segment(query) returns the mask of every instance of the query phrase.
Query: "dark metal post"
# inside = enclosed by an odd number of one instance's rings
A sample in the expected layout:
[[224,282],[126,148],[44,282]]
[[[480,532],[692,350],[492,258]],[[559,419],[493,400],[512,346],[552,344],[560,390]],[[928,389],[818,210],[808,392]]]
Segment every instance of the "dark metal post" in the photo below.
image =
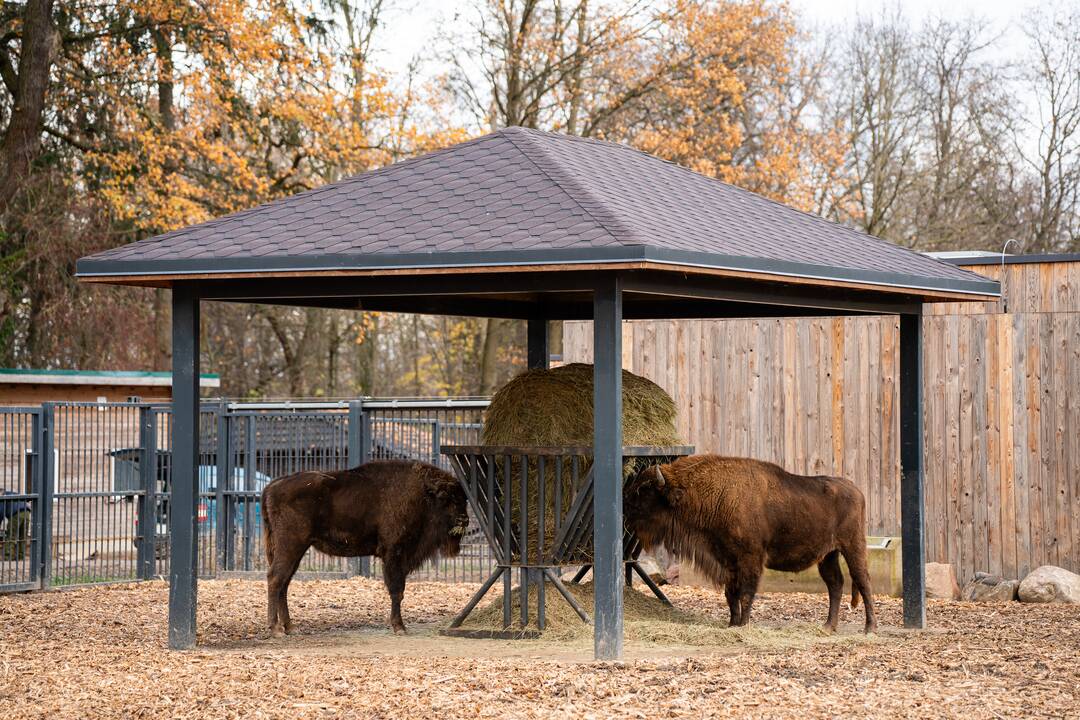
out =
[[237,489],[243,491],[243,560],[243,570],[248,571],[253,570],[254,524],[254,500],[250,494],[254,486],[254,480],[257,469],[256,463],[257,457],[257,414],[253,413],[247,415],[244,479],[243,487]]
[[229,435],[229,422],[227,405],[223,400],[219,405],[218,412],[215,481],[215,516],[216,571],[221,572],[231,569],[229,546],[229,536],[234,528],[232,501],[234,496],[228,493],[232,488],[232,476]]
[[608,278],[594,290],[594,455],[593,460],[594,496],[594,564],[593,571],[595,594],[594,619],[594,653],[597,660],[612,660],[621,658],[623,641],[623,579],[622,444],[621,330],[622,312],[621,280],[617,277]]
[[926,626],[925,605],[925,565],[923,400],[922,319],[921,314],[902,314],[900,318],[900,436],[903,613],[905,627],[919,629]]
[[139,499],[138,512],[138,532],[140,540],[137,550],[138,577],[145,580],[153,577],[155,568],[156,515],[155,511],[156,459],[156,433],[152,433],[153,427],[153,408],[144,405],[139,407],[139,478],[142,494]]
[[41,505],[41,519],[40,576],[42,589],[47,589],[51,586],[52,568],[53,519],[56,470],[56,458],[54,454],[55,440],[55,409],[53,403],[44,403],[42,407],[39,450],[40,454],[40,490],[39,501]]
[[[350,401],[348,413],[347,464],[350,469],[364,463],[364,450],[365,420],[361,401]],[[353,575],[370,576],[370,557],[348,558],[349,573]]]
[[530,318],[527,322],[527,361],[529,369],[538,368],[549,368],[549,350],[548,321],[543,318]]
[[169,646],[173,649],[185,649],[193,647],[196,641],[197,557],[196,497],[198,484],[199,422],[199,350],[200,314],[198,288],[194,283],[176,283],[172,290],[172,382],[173,394],[170,538]]
[[40,583],[42,574],[41,554],[43,548],[51,539],[42,534],[44,510],[44,484],[41,472],[42,465],[41,450],[43,436],[41,431],[42,423],[40,411],[35,411],[31,416],[31,447],[27,467],[27,477],[21,492],[36,496],[32,505],[30,556],[30,581]]

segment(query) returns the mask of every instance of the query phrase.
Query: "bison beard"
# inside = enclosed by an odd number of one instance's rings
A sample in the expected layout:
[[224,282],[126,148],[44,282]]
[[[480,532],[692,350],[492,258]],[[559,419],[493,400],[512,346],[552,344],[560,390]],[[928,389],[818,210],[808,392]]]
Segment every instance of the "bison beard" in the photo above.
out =
[[348,557],[373,555],[382,559],[384,580],[391,599],[391,626],[396,633],[405,631],[400,609],[407,575],[433,556],[454,557],[460,550],[460,542],[468,524],[466,495],[454,477],[439,468],[422,463],[396,460],[371,462],[350,470],[330,472],[304,472],[274,480],[262,493],[264,543],[267,560],[268,621],[272,635],[277,637],[293,630],[286,599],[290,582],[309,546],[329,555]]
[[644,470],[625,486],[624,502],[626,523],[647,548],[661,545],[692,562],[718,586],[723,584],[733,626],[748,625],[752,603],[764,568],[796,572],[816,564],[828,589],[830,604],[826,628],[836,631],[844,579],[839,562],[842,553],[852,577],[851,607],[856,608],[860,594],[865,604],[867,634],[876,630],[876,620],[867,567],[864,496],[855,485],[841,478],[797,476],[773,464],[750,459],[706,455],[683,458],[671,464]]

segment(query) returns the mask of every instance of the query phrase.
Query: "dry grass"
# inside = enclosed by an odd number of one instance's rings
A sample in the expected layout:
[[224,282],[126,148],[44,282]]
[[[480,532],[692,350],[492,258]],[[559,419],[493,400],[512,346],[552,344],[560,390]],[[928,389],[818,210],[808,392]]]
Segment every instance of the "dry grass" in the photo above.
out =
[[[438,637],[432,631],[462,605],[475,586],[415,583],[406,588],[405,619],[413,628],[407,638],[393,638],[385,629],[386,595],[378,582],[362,580],[311,582],[294,585],[292,605],[299,633],[283,640],[267,640],[262,627],[264,587],[259,581],[207,581],[200,585],[199,650],[173,653],[165,648],[167,587],[161,582],[0,597],[0,694],[5,717],[282,717],[587,717],[909,717],[914,718],[1077,717],[1080,712],[1080,606],[981,605],[932,601],[929,632],[889,631],[900,623],[899,602],[880,599],[882,635],[876,642],[802,644],[779,649],[660,647],[629,643],[626,663],[577,662],[588,655],[588,643],[473,641]],[[823,595],[762,595],[755,607],[756,625],[778,628],[815,626],[826,614]],[[721,596],[709,590],[671,588],[672,597],[679,609],[718,621],[725,613]],[[845,609],[843,634],[856,635],[862,613]]]

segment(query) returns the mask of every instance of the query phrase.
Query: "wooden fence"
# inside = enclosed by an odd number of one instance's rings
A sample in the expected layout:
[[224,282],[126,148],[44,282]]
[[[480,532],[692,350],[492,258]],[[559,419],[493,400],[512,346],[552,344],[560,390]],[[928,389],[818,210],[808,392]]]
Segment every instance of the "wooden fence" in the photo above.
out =
[[[927,543],[928,561],[953,563],[962,582],[981,570],[1019,578],[1038,565],[1055,564],[1080,573],[1080,262],[1008,264],[1004,303],[930,305],[924,323]],[[658,382],[677,402],[681,434],[701,451],[771,459],[794,472],[838,474],[854,480],[867,495],[869,534],[899,535],[898,318],[884,317],[628,322],[623,327],[623,367]],[[565,324],[564,361],[591,361],[591,324]],[[973,270],[997,278],[999,266],[975,266]]]

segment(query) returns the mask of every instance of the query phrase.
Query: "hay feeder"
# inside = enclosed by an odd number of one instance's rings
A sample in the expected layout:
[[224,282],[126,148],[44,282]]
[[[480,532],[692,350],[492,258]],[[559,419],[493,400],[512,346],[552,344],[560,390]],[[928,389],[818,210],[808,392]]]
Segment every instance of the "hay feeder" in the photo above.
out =
[[[449,457],[457,478],[466,492],[472,510],[498,560],[498,566],[443,633],[454,636],[516,638],[537,637],[545,628],[545,593],[548,582],[574,610],[583,623],[591,623],[590,616],[559,579],[562,567],[582,565],[573,582],[581,580],[592,565],[593,505],[592,448],[576,446],[539,447],[480,445],[476,446],[443,446],[440,451]],[[481,632],[461,628],[462,623],[500,578],[503,583],[503,630]],[[667,463],[694,452],[690,446],[628,446],[623,449],[624,466],[629,470],[624,477],[649,465]],[[627,585],[636,573],[655,595],[667,605],[669,601],[636,561],[642,549],[639,539],[624,529],[623,552]],[[512,627],[514,596],[518,602],[519,627]],[[530,617],[530,588],[536,610],[535,624]],[[519,577],[516,593],[512,583],[515,569]]]

